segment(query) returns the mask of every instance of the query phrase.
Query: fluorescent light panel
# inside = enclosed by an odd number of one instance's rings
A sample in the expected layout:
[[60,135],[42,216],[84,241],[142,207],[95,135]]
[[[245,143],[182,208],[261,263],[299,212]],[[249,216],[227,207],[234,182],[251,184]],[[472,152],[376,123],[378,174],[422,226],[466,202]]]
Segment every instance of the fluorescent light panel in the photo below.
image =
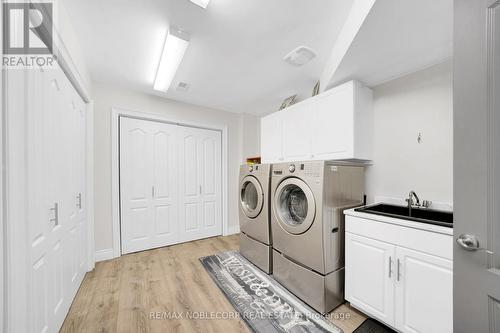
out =
[[193,3],[205,9],[205,7],[206,9],[208,5],[210,1],[211,0],[189,0]]
[[177,70],[181,62],[189,43],[189,37],[176,29],[171,29],[168,33],[165,41],[153,88],[156,90],[166,92],[169,88]]

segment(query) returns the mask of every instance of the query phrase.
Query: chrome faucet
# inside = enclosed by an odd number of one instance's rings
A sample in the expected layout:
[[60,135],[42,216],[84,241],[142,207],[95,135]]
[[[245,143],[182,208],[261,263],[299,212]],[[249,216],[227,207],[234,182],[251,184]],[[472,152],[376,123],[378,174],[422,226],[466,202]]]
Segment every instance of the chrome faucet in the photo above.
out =
[[[414,205],[418,207],[421,207],[419,198],[416,193],[412,190],[409,192],[409,196],[406,200],[408,203],[409,216],[411,216],[412,206]],[[414,204],[413,198],[417,199],[416,200],[416,202]]]

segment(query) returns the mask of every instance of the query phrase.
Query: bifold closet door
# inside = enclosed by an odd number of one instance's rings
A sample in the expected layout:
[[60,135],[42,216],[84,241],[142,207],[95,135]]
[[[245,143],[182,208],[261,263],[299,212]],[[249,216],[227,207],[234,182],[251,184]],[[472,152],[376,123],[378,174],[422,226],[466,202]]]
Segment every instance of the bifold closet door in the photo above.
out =
[[121,233],[122,253],[129,253],[222,234],[221,201],[221,132],[145,120],[120,117],[120,180],[121,214]]
[[56,67],[49,70],[28,70],[26,78],[27,82],[26,97],[27,111],[27,196],[28,219],[27,223],[30,285],[22,286],[28,290],[30,332],[57,332],[62,324],[87,269],[87,238],[84,201],[85,193],[85,104],[60,68]]
[[169,245],[179,242],[177,218],[177,183],[176,138],[177,126],[169,124],[143,120],[120,117],[120,182],[122,211],[121,220],[122,254]]
[[183,241],[187,241],[220,235],[222,234],[221,193],[221,174],[222,170],[221,155],[221,132],[217,131],[180,126],[179,131],[179,196],[180,235]]

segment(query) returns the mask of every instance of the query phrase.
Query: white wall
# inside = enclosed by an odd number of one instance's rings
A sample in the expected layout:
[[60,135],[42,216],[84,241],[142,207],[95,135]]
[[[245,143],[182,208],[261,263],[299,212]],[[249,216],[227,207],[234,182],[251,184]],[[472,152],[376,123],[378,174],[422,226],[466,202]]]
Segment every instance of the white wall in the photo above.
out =
[[64,48],[65,51],[69,53],[71,57],[72,69],[75,73],[72,73],[82,82],[80,82],[90,95],[92,89],[90,75],[86,63],[83,51],[80,44],[71,20],[71,18],[68,14],[65,5],[66,0],[59,0],[55,2],[56,6],[55,16],[57,15],[55,19],[56,29],[61,39],[55,41],[63,43],[58,46]]
[[[373,202],[374,198],[378,196],[398,198],[405,198],[410,190],[415,190],[420,198],[448,204],[453,203],[453,174],[452,71],[452,62],[449,61],[394,80],[374,88],[374,165],[367,169],[366,178],[366,190],[369,202]],[[422,132],[422,144],[417,143],[418,132]]]
[[242,163],[246,161],[247,158],[260,156],[260,117],[255,116],[247,114],[243,114],[241,118],[242,126],[242,132],[241,130],[242,138]]
[[112,249],[112,219],[111,196],[111,108],[116,107],[129,110],[160,114],[175,120],[212,125],[225,125],[228,129],[228,186],[229,190],[228,197],[228,216],[229,230],[237,230],[239,224],[238,217],[238,178],[239,166],[242,159],[242,115],[187,104],[114,86],[93,82],[95,109],[94,119],[95,131],[95,236],[96,251]]

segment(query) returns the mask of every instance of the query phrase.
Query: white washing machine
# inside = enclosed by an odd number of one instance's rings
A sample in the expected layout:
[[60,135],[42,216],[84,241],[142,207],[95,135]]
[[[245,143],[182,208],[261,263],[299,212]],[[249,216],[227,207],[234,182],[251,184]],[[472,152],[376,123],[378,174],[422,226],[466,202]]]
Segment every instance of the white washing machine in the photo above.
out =
[[339,163],[320,161],[273,164],[271,184],[271,221],[273,240],[273,277],[293,293],[319,312],[325,314],[344,302],[344,219],[343,210],[363,204],[364,190],[364,166],[351,163]]
[[250,261],[266,273],[270,274],[272,270],[272,242],[270,224],[270,204],[269,200],[270,182],[271,165],[267,164],[258,164],[256,165],[242,165],[240,168],[239,182],[240,186],[239,211],[240,231],[240,253]]

